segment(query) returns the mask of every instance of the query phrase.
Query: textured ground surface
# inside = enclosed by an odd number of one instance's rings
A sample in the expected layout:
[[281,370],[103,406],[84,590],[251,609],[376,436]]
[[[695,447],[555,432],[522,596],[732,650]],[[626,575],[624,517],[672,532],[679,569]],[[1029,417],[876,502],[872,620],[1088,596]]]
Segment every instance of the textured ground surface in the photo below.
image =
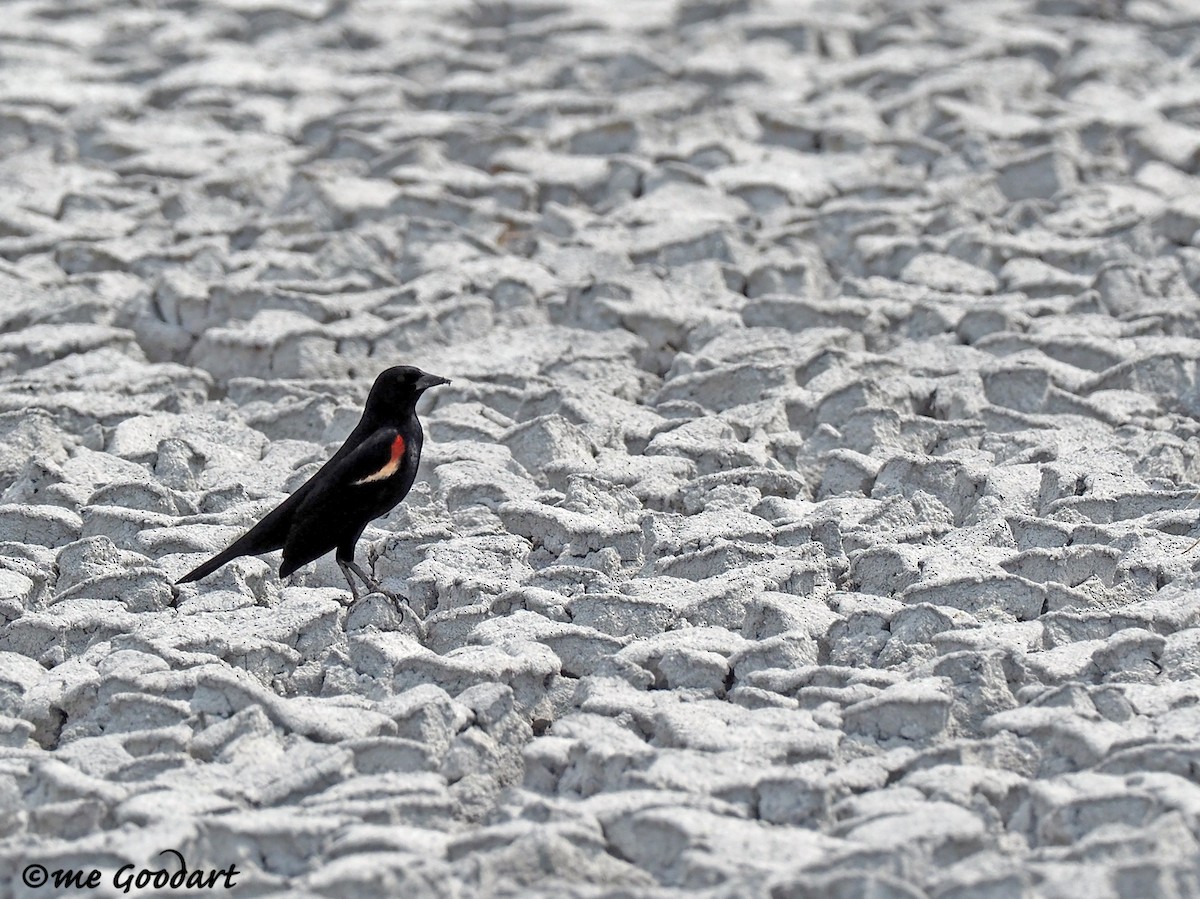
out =
[[[1200,473],[1200,179],[1200,5],[1167,0],[943,2],[409,3],[392,0],[164,0],[151,4],[16,0],[0,24],[0,896],[49,896],[20,882],[24,864],[112,870],[178,847],[193,867],[239,866],[238,896],[771,896],[777,899],[1200,896],[1200,629],[1196,491]],[[170,584],[304,480],[348,432],[375,372],[409,361],[455,379],[425,403],[426,459],[410,501],[366,535],[359,556],[428,618],[423,646],[378,596],[351,607],[340,573],[328,558],[281,586],[270,560],[246,559],[187,589]]]

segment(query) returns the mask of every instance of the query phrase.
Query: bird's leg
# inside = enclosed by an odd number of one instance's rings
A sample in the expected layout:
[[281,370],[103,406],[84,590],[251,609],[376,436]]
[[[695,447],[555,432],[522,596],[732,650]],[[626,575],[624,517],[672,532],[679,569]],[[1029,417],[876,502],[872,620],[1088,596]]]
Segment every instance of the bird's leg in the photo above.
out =
[[354,572],[371,591],[386,594],[379,582],[375,578],[364,571],[365,570],[353,560],[349,560],[343,564]]
[[358,568],[351,563],[347,563],[341,559],[337,559],[337,563],[341,569],[349,585],[353,600],[356,602],[360,599],[357,586],[354,580],[351,576],[351,567]]
[[[350,574],[351,570],[359,577],[371,592],[383,595],[392,600],[400,614],[402,621],[406,614],[412,618],[417,633],[424,639],[425,635],[424,623],[411,607],[405,597],[384,590],[378,580],[368,574],[353,559],[345,560],[339,558],[337,561],[347,579],[351,581]],[[352,585],[352,592],[355,592],[355,600],[359,598]]]

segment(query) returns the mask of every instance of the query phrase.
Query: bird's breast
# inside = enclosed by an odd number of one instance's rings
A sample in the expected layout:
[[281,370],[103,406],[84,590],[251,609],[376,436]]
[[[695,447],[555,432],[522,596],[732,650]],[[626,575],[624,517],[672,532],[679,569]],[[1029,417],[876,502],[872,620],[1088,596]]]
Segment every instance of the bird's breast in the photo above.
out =
[[384,480],[393,476],[400,470],[402,462],[406,449],[406,441],[402,435],[397,434],[390,445],[390,455],[387,461],[377,470],[371,474],[353,482],[354,485],[360,485],[372,482]]

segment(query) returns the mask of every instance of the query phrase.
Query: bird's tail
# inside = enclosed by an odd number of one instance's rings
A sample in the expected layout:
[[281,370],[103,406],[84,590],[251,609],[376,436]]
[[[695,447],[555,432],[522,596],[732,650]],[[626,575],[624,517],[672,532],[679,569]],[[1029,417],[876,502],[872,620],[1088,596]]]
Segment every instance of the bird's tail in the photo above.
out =
[[295,507],[305,494],[303,487],[269,513],[257,524],[224,550],[185,575],[175,583],[180,584],[196,581],[208,575],[235,558],[247,555],[255,555],[283,548],[290,520]]
[[233,559],[246,554],[245,550],[241,548],[236,543],[178,579],[177,584],[182,584],[197,581],[218,569]]

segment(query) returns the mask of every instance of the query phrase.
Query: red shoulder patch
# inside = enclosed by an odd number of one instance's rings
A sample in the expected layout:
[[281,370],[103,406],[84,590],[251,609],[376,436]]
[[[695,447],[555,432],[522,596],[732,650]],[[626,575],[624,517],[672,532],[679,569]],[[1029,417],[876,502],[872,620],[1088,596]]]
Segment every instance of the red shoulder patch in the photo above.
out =
[[403,455],[406,449],[406,441],[402,435],[397,434],[392,443],[391,448],[391,453],[390,462],[397,463]]
[[373,473],[369,475],[352,482],[356,485],[382,480],[395,475],[400,469],[402,459],[406,450],[406,441],[402,435],[398,434],[393,438],[390,448],[390,456],[387,462]]

